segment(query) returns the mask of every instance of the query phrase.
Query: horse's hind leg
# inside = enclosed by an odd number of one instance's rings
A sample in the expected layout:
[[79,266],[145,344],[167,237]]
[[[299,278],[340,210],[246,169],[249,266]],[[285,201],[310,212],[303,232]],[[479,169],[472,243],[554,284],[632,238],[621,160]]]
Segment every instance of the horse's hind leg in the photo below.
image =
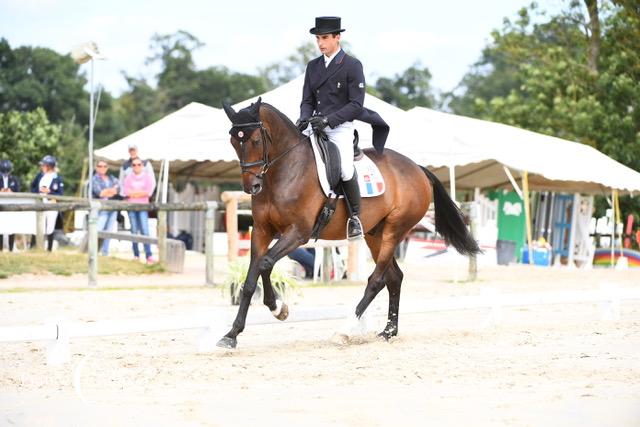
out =
[[389,295],[389,300],[388,321],[386,327],[379,335],[387,340],[394,336],[396,336],[398,332],[398,326],[399,306],[401,286],[403,278],[403,274],[398,265],[396,260],[393,259],[385,274],[385,280]]
[[360,318],[369,305],[381,290],[385,287],[387,270],[392,264],[395,248],[400,240],[400,237],[393,230],[391,226],[387,222],[383,229],[380,237],[376,236],[367,238],[367,243],[371,249],[372,255],[376,262],[376,266],[368,281],[364,296],[356,307],[356,316]]

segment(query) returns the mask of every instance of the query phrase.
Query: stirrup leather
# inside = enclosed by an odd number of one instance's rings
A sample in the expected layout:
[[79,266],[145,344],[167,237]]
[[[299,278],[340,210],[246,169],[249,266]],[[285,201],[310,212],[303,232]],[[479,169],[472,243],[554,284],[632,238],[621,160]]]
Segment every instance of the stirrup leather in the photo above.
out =
[[363,238],[363,228],[360,219],[355,214],[348,219],[347,224],[347,240],[355,240]]

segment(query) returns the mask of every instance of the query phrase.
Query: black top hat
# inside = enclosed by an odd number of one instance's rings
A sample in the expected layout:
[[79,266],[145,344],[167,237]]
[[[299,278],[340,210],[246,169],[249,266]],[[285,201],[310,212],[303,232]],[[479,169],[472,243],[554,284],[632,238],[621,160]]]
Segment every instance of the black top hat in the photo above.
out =
[[341,17],[315,17],[315,27],[311,28],[310,31],[311,34],[320,35],[338,33],[345,31],[345,29],[341,29]]

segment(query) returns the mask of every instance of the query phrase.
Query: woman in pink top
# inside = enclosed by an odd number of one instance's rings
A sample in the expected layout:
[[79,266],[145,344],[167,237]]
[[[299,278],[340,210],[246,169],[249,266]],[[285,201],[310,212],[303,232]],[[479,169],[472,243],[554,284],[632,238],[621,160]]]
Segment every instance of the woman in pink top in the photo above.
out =
[[[148,203],[151,195],[154,189],[154,182],[151,176],[147,173],[143,167],[143,161],[139,158],[134,158],[132,162],[133,173],[128,174],[125,179],[123,185],[123,191],[129,202],[134,203]],[[131,227],[131,233],[149,236],[148,217],[148,211],[128,211]],[[154,262],[151,251],[150,244],[143,244],[147,262],[150,264]],[[138,259],[140,255],[137,242],[133,242],[132,245],[134,257]]]

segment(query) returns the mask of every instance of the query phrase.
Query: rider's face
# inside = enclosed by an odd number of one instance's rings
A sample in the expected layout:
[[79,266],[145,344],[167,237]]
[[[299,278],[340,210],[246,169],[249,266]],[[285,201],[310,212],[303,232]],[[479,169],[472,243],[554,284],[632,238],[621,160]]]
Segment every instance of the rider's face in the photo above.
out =
[[329,57],[338,50],[339,46],[340,38],[340,34],[336,35],[330,34],[325,34],[321,35],[316,35],[316,41],[321,52],[323,54]]

